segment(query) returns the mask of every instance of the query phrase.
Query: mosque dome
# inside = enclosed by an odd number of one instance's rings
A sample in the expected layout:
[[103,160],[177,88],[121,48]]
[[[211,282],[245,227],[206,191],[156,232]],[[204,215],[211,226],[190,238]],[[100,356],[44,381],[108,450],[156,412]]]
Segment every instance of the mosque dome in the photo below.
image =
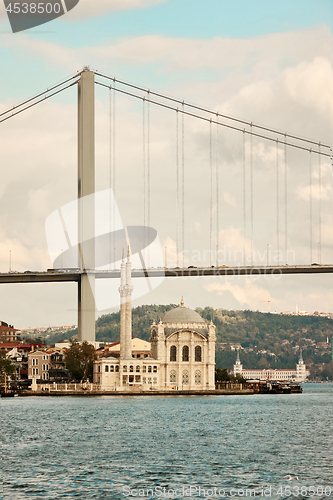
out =
[[205,323],[204,319],[196,312],[193,310],[184,306],[183,298],[180,306],[167,312],[164,316],[162,322],[165,323]]

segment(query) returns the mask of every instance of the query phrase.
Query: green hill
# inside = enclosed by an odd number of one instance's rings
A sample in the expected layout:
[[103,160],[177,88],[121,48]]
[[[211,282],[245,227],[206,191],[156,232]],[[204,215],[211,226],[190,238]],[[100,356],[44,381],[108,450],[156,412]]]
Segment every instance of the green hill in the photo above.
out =
[[[216,364],[222,368],[231,368],[236,358],[236,352],[234,346],[241,345],[241,358],[244,368],[294,368],[299,356],[299,349],[302,348],[304,361],[309,365],[313,364],[328,363],[331,359],[331,345],[326,343],[327,336],[330,340],[333,335],[333,319],[314,316],[293,316],[263,313],[251,311],[231,311],[208,307],[195,309],[208,323],[211,319],[216,326],[217,339],[216,346]],[[150,327],[153,321],[158,322],[167,311],[178,306],[174,304],[169,305],[147,305],[134,308],[132,316],[133,336],[148,340],[150,336]],[[110,342],[119,341],[120,323],[120,312],[104,315],[96,320],[96,340]],[[71,335],[77,332],[72,331]],[[52,338],[53,343],[56,338]]]

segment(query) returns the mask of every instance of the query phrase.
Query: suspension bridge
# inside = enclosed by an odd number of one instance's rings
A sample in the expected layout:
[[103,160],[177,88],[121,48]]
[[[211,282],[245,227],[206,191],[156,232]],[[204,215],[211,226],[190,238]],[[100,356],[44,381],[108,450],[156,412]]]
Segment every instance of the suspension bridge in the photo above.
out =
[[[149,259],[141,262],[141,267],[132,271],[134,278],[185,277],[207,276],[211,277],[292,274],[333,273],[333,264],[322,264],[322,167],[325,162],[332,166],[332,150],[329,144],[280,131],[221,113],[125,82],[86,67],[80,72],[0,114],[0,124],[8,121],[74,86],[78,86],[78,200],[88,199],[95,194],[95,91],[97,87],[108,92],[109,187],[116,199],[119,188],[117,181],[116,141],[117,119],[117,94],[141,102],[142,132],[142,228],[150,228],[153,214],[163,209],[152,204],[151,115],[153,107],[160,108],[173,115],[174,138],[173,142],[174,202],[174,221],[175,257],[172,265],[168,264],[168,250],[165,246],[164,263],[156,268],[150,265]],[[115,249],[116,242],[110,240],[110,254],[108,270],[96,265],[95,230],[95,201],[79,204],[77,213],[78,243],[75,251],[79,257],[77,267],[62,266],[58,264],[55,268],[42,272],[32,271],[0,273],[0,283],[78,282],[78,312],[79,340],[95,341],[95,279],[120,278],[119,249]],[[186,119],[191,119],[208,127],[207,156],[206,172],[209,186],[209,206],[207,221],[207,239],[204,245],[209,256],[209,264],[200,262],[195,265],[184,258],[191,245],[186,242],[189,217],[186,211],[187,196],[186,157]],[[224,131],[238,134],[241,148],[239,189],[242,201],[242,246],[238,262],[227,262],[219,257],[223,254],[221,236],[221,176],[222,168],[218,151],[223,142]],[[254,190],[254,139],[270,144],[275,150],[275,207],[275,220],[270,220],[270,231],[275,225],[275,259],[270,258],[267,244],[266,263],[256,264],[254,256],[255,199]],[[288,264],[290,224],[288,182],[288,151],[297,151],[308,156],[309,204],[307,218],[309,249],[308,264]],[[313,172],[316,167],[317,179],[316,189],[318,196],[314,199]],[[111,218],[115,216],[114,206],[110,206]],[[143,247],[145,247],[145,230],[143,230]],[[65,230],[67,242],[70,247],[70,239]],[[314,212],[314,201],[318,204]]]

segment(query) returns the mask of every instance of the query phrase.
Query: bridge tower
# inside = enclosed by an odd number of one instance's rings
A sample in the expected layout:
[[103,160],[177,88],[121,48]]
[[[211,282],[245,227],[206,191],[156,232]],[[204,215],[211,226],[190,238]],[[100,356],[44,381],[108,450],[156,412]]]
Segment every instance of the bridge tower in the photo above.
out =
[[78,341],[95,342],[95,275],[88,270],[95,268],[95,187],[95,74],[88,68],[84,68],[78,83],[78,234],[79,262],[83,271],[78,286]]

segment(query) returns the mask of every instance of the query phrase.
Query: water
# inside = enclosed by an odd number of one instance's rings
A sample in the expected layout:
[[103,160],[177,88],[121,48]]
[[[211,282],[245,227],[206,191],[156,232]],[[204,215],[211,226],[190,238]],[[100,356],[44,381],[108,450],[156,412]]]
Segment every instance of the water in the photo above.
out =
[[[82,500],[136,498],[187,498],[197,498],[246,497],[250,495],[230,489],[255,489],[255,496],[263,499],[262,488],[273,488],[263,491],[272,499],[288,498],[290,490],[291,498],[333,498],[332,470],[333,460],[332,420],[333,410],[333,384],[304,384],[304,394],[201,397],[150,397],[44,398],[32,397],[1,400],[2,473],[4,484],[3,498],[12,500],[31,499],[55,499],[78,498]],[[299,480],[284,478],[288,474],[298,476]]]

